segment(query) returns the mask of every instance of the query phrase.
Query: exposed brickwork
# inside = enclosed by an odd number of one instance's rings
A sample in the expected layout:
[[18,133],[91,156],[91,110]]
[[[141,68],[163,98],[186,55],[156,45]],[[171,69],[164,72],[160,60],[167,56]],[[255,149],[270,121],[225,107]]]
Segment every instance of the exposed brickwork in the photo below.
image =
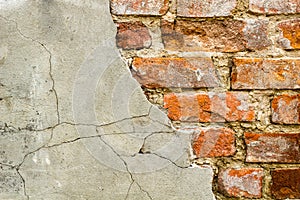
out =
[[[140,83],[149,101],[156,104],[167,113],[174,127],[179,130],[189,129],[190,144],[186,147],[191,154],[189,161],[201,166],[211,165],[215,169],[214,190],[217,199],[292,199],[299,199],[299,183],[292,176],[293,172],[299,181],[300,155],[299,151],[300,119],[300,31],[300,0],[169,0],[151,0],[141,1],[111,0],[111,10],[116,24],[132,24],[118,28],[117,44],[123,57],[129,64],[132,75]],[[296,168],[292,170],[283,168]]]
[[136,49],[149,48],[151,44],[151,37],[148,30],[145,25],[144,25],[140,22],[132,22],[128,23],[119,23],[118,26],[118,30],[116,38],[117,42],[117,46],[120,48],[128,50],[132,49]]
[[218,176],[219,190],[227,196],[232,197],[241,197],[254,198],[258,198],[262,196],[262,186],[263,170],[259,168],[244,168],[240,169],[226,169],[221,171]]
[[204,0],[200,1],[182,0],[178,0],[177,3],[177,14],[178,16],[189,17],[203,17],[224,16],[229,16],[231,15],[231,11],[235,8],[237,4],[236,0]]
[[193,149],[194,152],[197,157],[211,157],[230,156],[234,154],[235,152],[235,138],[234,136],[235,134],[233,130],[226,128],[200,128],[196,130],[195,129],[196,134],[193,141],[192,145]]
[[294,13],[299,13],[300,11],[300,4],[299,0],[250,0],[249,3],[249,7],[250,11],[257,13],[268,14],[280,14],[285,13],[283,14]]
[[288,20],[278,23],[278,27],[282,34],[278,41],[279,44],[285,49],[300,49],[300,19],[296,19],[292,20]]
[[272,101],[272,121],[276,123],[287,124],[300,124],[300,94],[296,95],[284,95],[276,96]]
[[111,5],[111,10],[112,14],[121,15],[152,15],[154,16],[161,15],[165,14],[168,8],[168,0],[112,0],[110,1]]
[[232,52],[243,51],[247,49],[261,49],[265,48],[270,44],[265,33],[265,25],[267,24],[259,21],[249,21],[249,22],[238,20],[231,20],[221,21],[217,20],[196,22],[191,21],[177,20],[175,24],[167,21],[162,21],[162,37],[165,48],[170,50],[191,51],[211,51]]
[[245,133],[245,140],[247,147],[247,151],[246,162],[269,162],[292,163],[296,163],[300,162],[300,151],[299,147],[300,141],[300,134],[276,133],[263,133],[259,134],[255,133]]
[[273,59],[251,58],[235,58],[233,60],[235,67],[232,74],[232,88],[237,89],[300,89],[300,59]]
[[216,87],[220,86],[220,82],[219,78],[217,74],[211,58],[135,58],[133,61],[133,67],[132,71],[133,75],[139,82],[143,86],[151,88],[164,87],[170,88],[174,87],[191,88]]
[[289,168],[287,169],[276,169],[271,172],[272,179],[272,183],[271,190],[272,194],[275,199],[299,199],[300,197],[300,168]]
[[188,122],[213,122],[236,121],[253,121],[255,116],[253,108],[248,102],[248,97],[247,93],[237,92],[230,92],[226,93],[220,93],[198,94],[177,94],[173,93],[165,95],[164,101],[165,103],[164,107],[168,109],[168,115],[172,120]]

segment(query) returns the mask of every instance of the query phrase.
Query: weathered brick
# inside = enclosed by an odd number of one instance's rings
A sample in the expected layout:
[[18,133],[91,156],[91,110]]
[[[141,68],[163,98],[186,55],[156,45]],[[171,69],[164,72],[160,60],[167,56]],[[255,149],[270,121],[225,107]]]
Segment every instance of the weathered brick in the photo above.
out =
[[272,59],[250,58],[234,58],[233,61],[235,68],[233,68],[232,79],[232,88],[235,89],[300,89],[300,59],[289,58],[287,59]]
[[132,66],[132,73],[139,83],[146,87],[151,88],[163,87],[168,88],[174,87],[191,88],[215,87],[220,86],[220,81],[217,74],[211,58],[134,58]]
[[228,128],[200,128],[195,130],[195,137],[192,143],[193,150],[196,156],[199,157],[211,157],[230,156],[234,154],[235,152],[235,135],[234,131]]
[[194,21],[190,21],[178,20],[174,23],[162,20],[161,25],[163,42],[166,49],[177,51],[209,51],[232,52],[243,51],[247,49],[256,50],[260,50],[266,48],[270,43],[266,34],[266,22],[255,21],[251,20],[246,21],[236,20],[227,20],[223,21],[217,20],[196,22]]
[[256,133],[245,133],[245,140],[247,147],[247,151],[246,162],[268,162],[291,163],[295,163],[300,162],[300,153],[299,149],[300,139],[300,134],[275,133],[264,133],[260,134]]
[[288,168],[286,169],[276,169],[271,171],[272,180],[271,191],[272,194],[274,198],[279,199],[299,199],[300,197],[300,168]]
[[177,14],[178,16],[187,17],[204,17],[225,16],[229,16],[231,15],[231,11],[236,7],[236,0],[203,0],[199,1],[183,0],[177,0]]
[[262,195],[262,185],[263,173],[263,169],[259,168],[244,168],[240,169],[229,169],[221,170],[218,176],[218,182],[219,190],[226,195],[232,197],[239,197],[256,198],[260,198]]
[[298,0],[250,0],[249,3],[249,10],[255,13],[270,14],[280,14],[299,13],[300,11],[300,1]]
[[151,37],[147,28],[142,22],[128,22],[126,23],[119,23],[118,26],[117,35],[116,37],[117,47],[127,50],[136,49],[136,50],[144,48],[149,48],[151,45]]
[[300,94],[296,95],[289,95],[285,94],[275,97],[272,101],[272,121],[276,123],[285,124],[300,124]]
[[119,15],[147,15],[158,16],[162,15],[166,13],[168,9],[168,0],[110,0],[110,5],[112,14]]
[[173,93],[164,95],[164,107],[168,109],[168,115],[170,119],[178,121],[191,122],[213,122],[236,121],[254,121],[255,115],[253,107],[249,104],[249,97],[247,93],[239,92],[216,93],[210,92],[211,93],[199,94],[177,94]]
[[281,32],[281,35],[279,39],[278,38],[278,43],[285,49],[300,49],[300,19],[295,19],[291,20],[288,20],[278,23],[278,27]]
[[246,47],[247,49],[254,50],[261,50],[265,49],[271,45],[271,41],[268,37],[268,27],[269,21],[267,20],[257,20],[250,19],[246,20],[246,22],[247,24],[243,30],[243,32],[246,42],[247,40]]

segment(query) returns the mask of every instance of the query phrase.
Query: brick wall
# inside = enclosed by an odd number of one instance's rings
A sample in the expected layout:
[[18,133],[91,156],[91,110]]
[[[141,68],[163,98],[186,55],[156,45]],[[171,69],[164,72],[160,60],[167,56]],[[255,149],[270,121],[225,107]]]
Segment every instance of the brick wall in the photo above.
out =
[[193,161],[199,165],[210,164],[214,170],[214,193],[218,199],[237,198],[282,199],[300,199],[300,154],[299,150],[300,136],[300,0],[176,0],[111,0],[111,12],[117,27],[116,42],[124,59],[130,67],[132,74],[142,86],[149,101],[165,110],[177,129],[188,129],[193,132],[194,138],[190,143],[194,154]]

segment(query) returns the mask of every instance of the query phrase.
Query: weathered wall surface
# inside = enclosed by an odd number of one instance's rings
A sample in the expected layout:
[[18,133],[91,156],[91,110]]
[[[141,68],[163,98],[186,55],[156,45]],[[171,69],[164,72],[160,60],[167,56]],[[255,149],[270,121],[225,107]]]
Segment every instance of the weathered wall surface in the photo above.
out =
[[129,68],[120,57],[115,38],[117,30],[110,13],[108,0],[33,0],[5,1],[0,0],[0,168],[0,199],[50,199],[185,199],[215,199],[212,190],[213,169],[208,165],[204,166],[191,165],[191,147],[192,134],[174,128],[166,114],[150,103],[146,98],[139,84],[131,75]]
[[201,1],[171,0],[16,0],[8,1],[0,0],[0,199],[180,199],[300,199],[300,158],[299,145],[300,123],[300,63],[299,59],[300,3],[296,0],[259,1],[255,0],[205,0]]
[[167,113],[176,129],[194,133],[191,142],[193,152],[192,161],[201,166],[209,164],[214,170],[213,189],[217,199],[300,199],[300,154],[299,150],[300,126],[300,51],[300,2],[296,0],[150,0],[111,0],[111,11],[114,21],[118,27],[116,42],[124,59],[130,67],[133,76],[142,86],[148,99]]

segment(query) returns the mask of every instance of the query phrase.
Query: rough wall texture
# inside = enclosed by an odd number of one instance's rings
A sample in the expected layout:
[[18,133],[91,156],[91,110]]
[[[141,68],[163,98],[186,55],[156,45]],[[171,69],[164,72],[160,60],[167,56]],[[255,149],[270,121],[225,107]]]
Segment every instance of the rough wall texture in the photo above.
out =
[[[13,1],[0,0],[0,200],[30,199],[35,200],[48,200],[93,199],[97,200],[190,199],[215,199],[212,190],[213,169],[209,166],[201,167],[192,163],[189,159],[192,134],[174,128],[165,114],[147,100],[139,84],[131,75],[129,68],[120,57],[115,38],[117,30],[110,13],[108,0],[23,0]],[[132,25],[124,25],[121,40],[117,45],[137,49],[151,46],[151,37],[146,26],[141,22]],[[157,10],[154,14],[165,14],[167,3],[164,8]],[[123,41],[129,36],[137,37],[136,41],[131,42]],[[132,8],[129,13],[134,12],[136,5],[131,4]],[[166,2],[158,2],[156,6],[164,5]],[[128,34],[127,28],[134,27]],[[146,15],[150,10],[143,9]]]
[[300,117],[299,31],[300,17],[299,0],[104,0],[0,0],[0,200],[31,199],[35,200],[72,199],[134,200],[153,199],[158,200],[173,199],[177,200],[250,199],[300,199],[300,155],[299,151]]
[[133,76],[141,85],[149,101],[158,106],[168,115],[176,129],[194,133],[190,143],[194,154],[188,158],[199,166],[210,165],[214,171],[213,190],[217,199],[246,199],[250,198],[267,199],[300,199],[299,171],[300,163],[300,51],[300,0],[172,0],[168,1],[152,0],[111,0],[111,11],[114,21],[118,28],[116,39],[123,58],[129,65]]

